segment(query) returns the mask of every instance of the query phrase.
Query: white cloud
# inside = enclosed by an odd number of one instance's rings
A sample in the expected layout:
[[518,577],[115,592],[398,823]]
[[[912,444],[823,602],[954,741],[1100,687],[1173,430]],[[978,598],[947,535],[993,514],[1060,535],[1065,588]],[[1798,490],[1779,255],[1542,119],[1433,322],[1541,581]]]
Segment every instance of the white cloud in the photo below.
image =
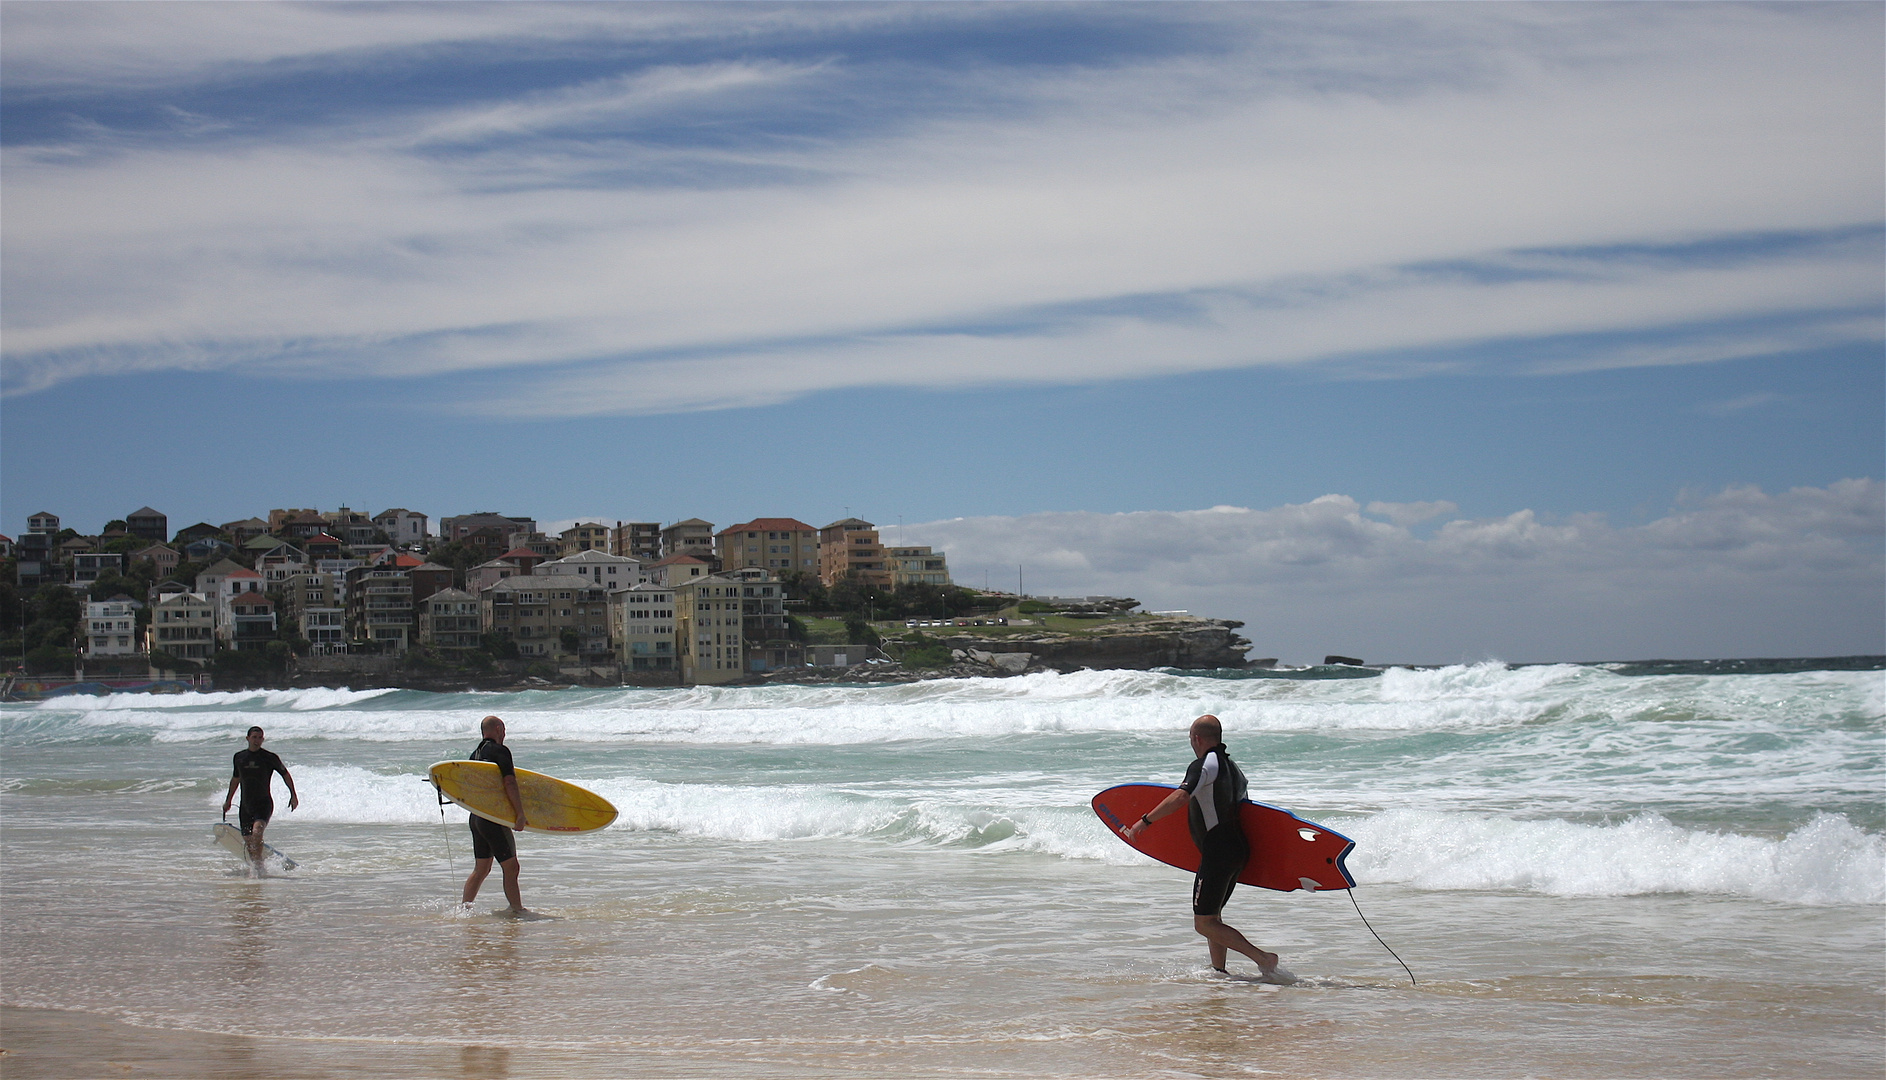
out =
[[[80,376],[181,366],[409,377],[519,367],[524,378],[463,404],[479,411],[533,415],[652,412],[762,404],[847,386],[1070,382],[1444,350],[1567,335],[1666,334],[1580,348],[1525,370],[1689,363],[1879,338],[1882,277],[1876,242],[1828,243],[1716,261],[1564,253],[1573,249],[1844,228],[1878,221],[1882,188],[1878,12],[1717,8],[1639,16],[1623,36],[1614,17],[1508,9],[1287,18],[1320,52],[1283,73],[1244,39],[1262,20],[1228,18],[1225,58],[1190,56],[1050,76],[983,73],[1020,106],[997,115],[942,115],[877,137],[675,149],[629,144],[605,151],[622,170],[688,161],[779,170],[798,179],[688,188],[597,184],[596,147],[569,148],[551,136],[569,127],[657,114],[671,103],[821,84],[835,64],[682,63],[552,91],[256,141],[125,147],[106,156],[16,145],[5,155],[5,387],[18,394]],[[198,44],[139,6],[89,5],[90,15],[10,4],[7,46],[27,58],[10,82],[179,78],[232,64],[471,40],[555,40],[597,25],[596,9],[498,5],[340,14],[331,7],[174,6]],[[632,5],[611,33],[711,37],[725,22]],[[1385,24],[1413,22],[1439,52],[1410,61],[1376,38]],[[1149,315],[1119,299],[1173,294],[1196,305],[1189,316]],[[1392,89],[1357,82],[1371,58],[1389,65]],[[772,15],[795,25],[838,16],[825,6]],[[506,147],[462,155],[437,150],[499,135]],[[1459,274],[1416,269],[1466,260],[1477,266]],[[1708,328],[1766,317],[1759,331]],[[183,50],[168,67],[154,41]],[[1101,302],[1110,314],[1058,310]]]
[[1642,526],[1617,527],[1596,514],[1545,522],[1528,509],[1494,519],[1448,521],[1425,539],[1398,524],[1364,518],[1355,499],[1339,495],[1263,510],[1218,507],[1205,511],[1037,514],[1011,518],[958,519],[907,526],[904,540],[945,549],[958,582],[1013,587],[1019,567],[1030,593],[1054,595],[1131,595],[1148,607],[1243,619],[1255,653],[1302,661],[1337,653],[1390,662],[1443,662],[1483,658],[1525,661],[1694,657],[1838,655],[1886,652],[1886,485],[1866,478],[1770,495],[1750,486],[1689,498],[1675,512]]
[[1387,518],[1395,525],[1404,527],[1426,521],[1436,517],[1457,512],[1459,508],[1455,503],[1443,500],[1406,503],[1393,503],[1373,500],[1365,507],[1366,513]]

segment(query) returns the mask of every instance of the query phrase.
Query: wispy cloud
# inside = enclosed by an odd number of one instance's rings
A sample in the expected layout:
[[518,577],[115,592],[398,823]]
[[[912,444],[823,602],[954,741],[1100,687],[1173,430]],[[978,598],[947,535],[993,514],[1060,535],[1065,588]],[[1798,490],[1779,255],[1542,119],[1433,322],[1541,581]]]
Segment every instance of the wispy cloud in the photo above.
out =
[[[619,71],[499,90],[443,79],[429,103],[227,134],[227,121],[192,106],[187,132],[74,133],[5,150],[5,392],[28,393],[69,379],[167,367],[410,378],[486,373],[447,404],[493,415],[640,413],[759,405],[840,387],[1079,382],[1268,364],[1327,364],[1388,377],[1467,367],[1538,374],[1762,355],[1881,338],[1879,14],[1874,8],[1630,10],[1175,9],[1171,21],[1213,27],[1152,52],[1102,42],[1071,63],[985,62],[910,90],[885,74],[909,66],[857,56],[894,38],[913,56],[940,24],[996,35],[1009,20],[1159,19],[1138,8],[769,7],[741,26],[714,7],[498,5],[387,8],[162,6],[180,13],[173,27],[138,6],[8,5],[8,92],[57,98],[77,87],[177,88],[340,64],[365,49],[379,66],[426,65],[439,49],[619,48]],[[858,125],[878,90],[881,122]]]
[[1761,408],[1782,400],[1782,395],[1770,392],[1756,392],[1735,397],[1707,402],[1698,406],[1698,410],[1708,415],[1720,417],[1730,417]]
[[1424,538],[1406,527],[1452,504],[1370,504],[1368,518],[1353,498],[1339,494],[1281,507],[1111,514],[1063,513],[941,521],[907,526],[904,541],[945,549],[958,581],[1013,586],[1019,568],[1030,593],[1131,595],[1155,609],[1185,608],[1244,619],[1258,653],[1305,661],[1332,651],[1385,661],[1439,662],[1488,657],[1519,660],[1642,658],[1687,649],[1698,655],[1829,655],[1886,650],[1886,485],[1867,479],[1774,494],[1742,486],[1691,498],[1671,513],[1641,526],[1618,527],[1596,514],[1547,521],[1528,509],[1492,519],[1450,519]]

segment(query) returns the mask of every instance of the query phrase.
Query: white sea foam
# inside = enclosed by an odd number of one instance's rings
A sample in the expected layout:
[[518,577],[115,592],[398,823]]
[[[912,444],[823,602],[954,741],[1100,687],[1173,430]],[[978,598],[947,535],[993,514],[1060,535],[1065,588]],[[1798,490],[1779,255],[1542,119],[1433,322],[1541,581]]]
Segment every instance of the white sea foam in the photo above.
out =
[[[1842,814],[1822,814],[1783,837],[1770,838],[1681,827],[1651,813],[1613,824],[1587,824],[1552,819],[1522,820],[1475,813],[1396,810],[1359,818],[1329,817],[1324,823],[1357,841],[1347,866],[1362,884],[1395,882],[1426,890],[1521,890],[1565,897],[1697,893],[1811,905],[1886,903],[1886,837],[1857,828]],[[619,807],[616,831],[660,831],[725,841],[771,843],[844,838],[873,844],[964,849],[988,853],[1022,851],[1121,865],[1150,863],[1114,836],[1085,805],[1020,800],[1014,791],[969,790],[902,795],[822,785],[745,786],[665,783],[632,777],[585,782]],[[298,771],[302,820],[355,823],[429,823],[441,817],[432,790],[418,774],[388,775],[354,767],[311,767]],[[446,821],[463,822],[464,811],[447,806]]]
[[7,732],[43,741],[84,741],[112,735],[175,742],[215,740],[258,721],[276,738],[414,741],[463,738],[485,711],[505,715],[514,731],[538,741],[740,743],[835,745],[918,739],[958,739],[1047,732],[1144,733],[1173,731],[1201,712],[1218,713],[1232,734],[1500,732],[1563,719],[1584,723],[1681,722],[1750,718],[1794,729],[1856,723],[1875,731],[1883,717],[1880,672],[1827,672],[1750,676],[1620,676],[1599,668],[1562,665],[1511,669],[1491,663],[1420,671],[1393,669],[1376,678],[1313,680],[1202,677],[1154,671],[1042,673],[1006,679],[959,679],[874,687],[842,686],[700,687],[670,690],[622,689],[440,696],[406,691],[308,690],[56,699],[2,712]]
[[1682,828],[1655,814],[1640,814],[1617,824],[1599,825],[1552,820],[1514,820],[1479,814],[1392,811],[1335,826],[1358,842],[1347,864],[1360,882],[1402,882],[1421,889],[1522,890],[1562,896],[1611,896],[1662,893],[1715,894],[1813,905],[1886,903],[1886,838],[1855,827],[1843,814],[1822,814],[1780,839]]

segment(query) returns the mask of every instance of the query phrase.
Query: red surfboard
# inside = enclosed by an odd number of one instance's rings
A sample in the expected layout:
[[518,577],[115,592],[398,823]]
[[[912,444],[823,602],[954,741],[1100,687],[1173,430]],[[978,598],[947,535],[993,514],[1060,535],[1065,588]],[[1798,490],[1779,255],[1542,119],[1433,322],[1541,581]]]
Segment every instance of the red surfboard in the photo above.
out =
[[[1241,805],[1241,822],[1252,852],[1239,882],[1276,891],[1326,891],[1352,888],[1356,884],[1344,862],[1355,842],[1344,836],[1283,809],[1246,800]],[[1159,861],[1189,871],[1197,871],[1200,857],[1189,831],[1186,813],[1173,813],[1149,825],[1137,839],[1126,841],[1133,848]],[[1109,788],[1093,797],[1092,808],[1125,841],[1122,831],[1160,803],[1176,788],[1167,785],[1129,784]]]

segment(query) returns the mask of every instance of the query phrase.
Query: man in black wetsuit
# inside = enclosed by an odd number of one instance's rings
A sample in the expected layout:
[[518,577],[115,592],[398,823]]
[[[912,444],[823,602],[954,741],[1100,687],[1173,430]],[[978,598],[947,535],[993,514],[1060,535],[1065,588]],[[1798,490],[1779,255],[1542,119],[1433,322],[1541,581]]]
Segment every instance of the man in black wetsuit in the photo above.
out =
[[1193,890],[1194,930],[1207,939],[1213,968],[1225,972],[1228,950],[1239,952],[1256,962],[1265,981],[1285,981],[1290,978],[1277,967],[1279,957],[1250,943],[1241,932],[1222,921],[1221,914],[1248,859],[1250,850],[1240,822],[1239,804],[1246,798],[1246,779],[1227,754],[1218,717],[1207,714],[1196,719],[1190,729],[1190,743],[1196,757],[1179,788],[1123,832],[1129,839],[1136,838],[1150,823],[1177,811],[1181,804],[1187,804],[1191,835],[1202,857]]
[[481,726],[482,740],[470,755],[472,760],[493,762],[498,766],[503,788],[515,812],[515,824],[507,827],[472,814],[469,823],[472,836],[474,868],[463,885],[462,903],[472,903],[496,860],[502,872],[503,891],[514,913],[525,913],[518,882],[519,867],[513,833],[522,830],[527,824],[510,750],[504,746],[505,724],[498,716],[484,717]]
[[233,773],[222,810],[225,817],[240,786],[239,823],[256,876],[262,875],[264,845],[263,836],[274,809],[271,786],[273,774],[280,773],[286,783],[291,796],[289,806],[291,811],[298,807],[298,797],[292,777],[282,761],[276,754],[261,748],[265,736],[262,727],[252,726],[246,734],[248,748],[234,753]]

